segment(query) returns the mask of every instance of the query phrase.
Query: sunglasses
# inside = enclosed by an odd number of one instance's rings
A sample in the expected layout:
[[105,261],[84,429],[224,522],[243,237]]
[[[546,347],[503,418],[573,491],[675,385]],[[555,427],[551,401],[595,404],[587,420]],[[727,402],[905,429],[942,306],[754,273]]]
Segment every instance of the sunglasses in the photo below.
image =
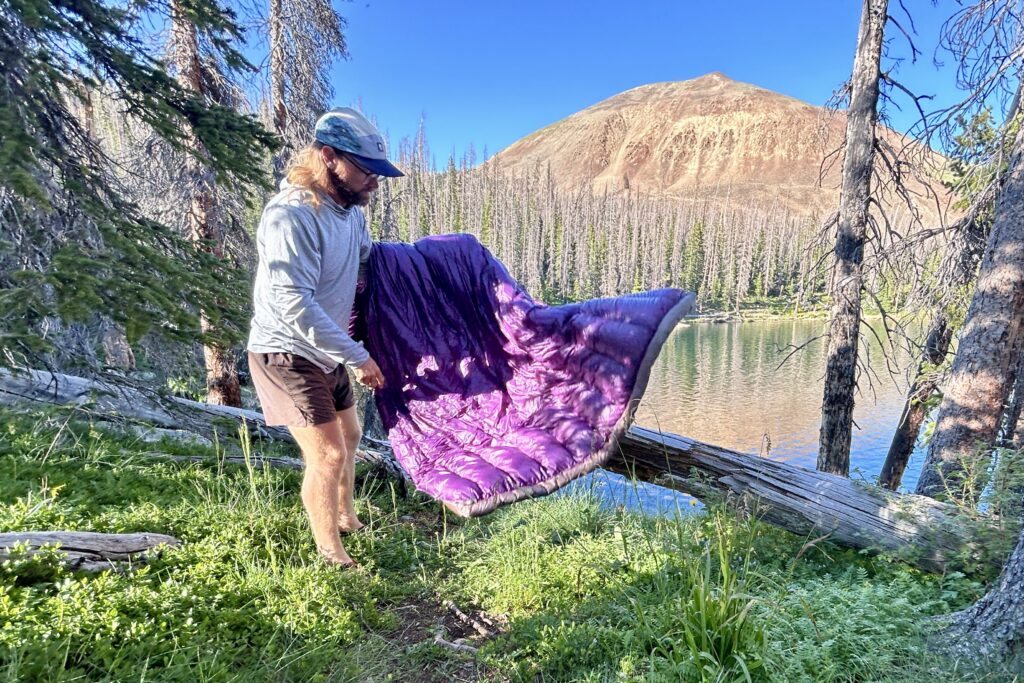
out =
[[348,161],[365,175],[369,178],[381,179],[381,175],[371,171],[356,160],[352,155],[336,149],[337,153]]

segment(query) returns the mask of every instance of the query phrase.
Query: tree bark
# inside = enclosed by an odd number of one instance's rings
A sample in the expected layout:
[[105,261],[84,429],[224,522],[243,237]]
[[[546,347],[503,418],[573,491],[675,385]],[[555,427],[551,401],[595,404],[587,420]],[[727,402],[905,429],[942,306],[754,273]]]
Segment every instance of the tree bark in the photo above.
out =
[[986,660],[1003,661],[1022,650],[1024,645],[1024,530],[1021,536],[995,587],[980,600],[969,608],[952,616],[951,624],[935,639],[951,654],[958,658],[963,658],[982,664]]
[[[237,372],[235,355],[230,349],[208,344],[203,346],[206,370],[207,384],[207,402],[211,404],[238,407],[242,406],[240,382]],[[211,326],[208,319],[204,317],[201,321],[204,331],[210,330]]]
[[895,433],[881,471],[878,483],[884,488],[895,491],[899,487],[904,472],[917,440],[921,426],[926,416],[926,401],[937,389],[937,379],[932,371],[943,362],[948,351],[952,335],[952,330],[945,315],[940,313],[934,318],[927,338],[923,357],[918,367],[915,379],[909,391],[900,422]]
[[848,477],[861,309],[863,247],[866,234],[874,154],[881,53],[888,0],[864,0],[857,49],[851,80],[851,94],[847,120],[846,144],[841,193],[829,333],[817,470]]
[[1024,352],[1017,362],[1010,399],[1002,417],[996,445],[1002,448],[1013,448],[1015,443],[1019,443],[1017,431],[1024,404]]
[[274,132],[279,136],[284,146],[273,156],[273,169],[276,183],[283,177],[285,160],[291,155],[286,129],[288,113],[285,101],[285,78],[284,22],[282,0],[270,0],[269,12],[270,34],[270,66],[271,106]]
[[917,493],[934,496],[948,489],[956,496],[970,496],[966,486],[969,470],[994,444],[1006,400],[1012,388],[1014,371],[1020,355],[1024,320],[1024,130],[1022,126],[1015,139],[1008,169],[996,206],[995,216],[973,295],[938,415],[936,428],[917,488]]
[[104,351],[105,365],[109,368],[129,371],[135,369],[135,358],[130,344],[123,328],[108,319],[104,319],[102,341],[102,346]]
[[47,404],[54,405],[79,406],[85,411],[109,415],[171,429],[183,429],[207,436],[216,434],[221,443],[237,437],[238,425],[245,425],[252,438],[293,442],[285,427],[267,427],[261,413],[234,407],[206,404],[144,390],[118,383],[34,370],[20,371],[16,374],[4,368],[0,368],[0,405],[19,407]]
[[[215,205],[216,182],[210,170],[204,166],[195,153],[187,154],[185,171],[191,193],[187,209],[187,222],[189,237],[196,244],[219,257],[223,256],[222,245],[223,241]],[[175,49],[174,56],[179,81],[185,89],[205,97],[199,42],[195,26],[188,21],[180,6],[174,3],[172,29]],[[205,344],[203,348],[206,372],[207,402],[216,405],[241,407],[241,393],[235,358],[230,349],[217,345]],[[200,311],[200,327],[204,334],[214,330],[214,326],[205,311]],[[200,149],[200,144],[193,135],[189,141],[196,150]]]

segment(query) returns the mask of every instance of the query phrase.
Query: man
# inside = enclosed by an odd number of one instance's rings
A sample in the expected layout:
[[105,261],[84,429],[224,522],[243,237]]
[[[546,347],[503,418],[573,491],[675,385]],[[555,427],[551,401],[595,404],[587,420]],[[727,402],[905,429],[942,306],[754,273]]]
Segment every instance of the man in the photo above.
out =
[[254,313],[248,345],[251,374],[268,425],[286,425],[302,450],[305,466],[301,495],[317,546],[327,562],[347,568],[356,564],[345,550],[339,532],[354,532],[362,526],[353,505],[354,455],[361,436],[346,366],[353,368],[357,381],[374,390],[385,383],[379,367],[360,344],[347,333],[360,268],[369,256],[371,241],[360,206],[366,205],[380,178],[404,175],[387,160],[383,137],[363,115],[353,109],[341,108],[327,112],[316,123],[313,143],[297,154],[281,184],[281,191],[267,203],[257,231],[258,265],[254,288]]

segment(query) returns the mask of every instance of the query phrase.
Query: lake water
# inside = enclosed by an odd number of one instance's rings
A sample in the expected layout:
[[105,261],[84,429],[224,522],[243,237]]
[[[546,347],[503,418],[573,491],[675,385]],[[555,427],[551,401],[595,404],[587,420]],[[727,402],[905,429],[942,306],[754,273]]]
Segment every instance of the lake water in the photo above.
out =
[[[709,443],[813,469],[816,465],[826,342],[820,338],[782,362],[792,349],[825,332],[825,320],[769,320],[721,324],[705,323],[682,324],[670,335],[651,373],[647,391],[636,413],[636,424],[678,434]],[[907,357],[897,358],[898,370],[895,377],[889,371],[878,340],[870,333],[862,336],[861,355],[871,369],[871,384],[861,379],[854,416],[855,423],[851,451],[851,476],[870,480],[878,476],[902,410],[907,388]],[[635,484],[615,475],[600,472],[575,484],[592,489],[608,502],[661,514],[682,502],[688,508],[690,500],[651,484]],[[903,487],[914,488],[924,456],[920,442],[904,475]]]

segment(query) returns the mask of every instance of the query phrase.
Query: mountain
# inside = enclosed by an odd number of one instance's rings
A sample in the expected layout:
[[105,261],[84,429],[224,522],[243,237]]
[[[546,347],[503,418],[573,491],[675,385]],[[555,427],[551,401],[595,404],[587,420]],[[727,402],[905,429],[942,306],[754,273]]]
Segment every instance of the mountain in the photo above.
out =
[[[557,187],[570,191],[589,187],[598,192],[634,192],[659,196],[695,198],[713,195],[744,203],[776,204],[797,214],[827,214],[838,206],[842,159],[841,150],[846,128],[845,112],[827,110],[765,89],[735,81],[717,72],[687,81],[658,83],[638,87],[612,97],[531,134],[498,153],[491,162],[507,172],[520,174],[549,167]],[[886,128],[881,138],[896,149],[905,149],[941,168],[945,159],[929,149]],[[931,186],[944,200],[946,193],[938,182],[910,182],[913,191],[922,192]],[[934,207],[924,211],[933,218]]]

